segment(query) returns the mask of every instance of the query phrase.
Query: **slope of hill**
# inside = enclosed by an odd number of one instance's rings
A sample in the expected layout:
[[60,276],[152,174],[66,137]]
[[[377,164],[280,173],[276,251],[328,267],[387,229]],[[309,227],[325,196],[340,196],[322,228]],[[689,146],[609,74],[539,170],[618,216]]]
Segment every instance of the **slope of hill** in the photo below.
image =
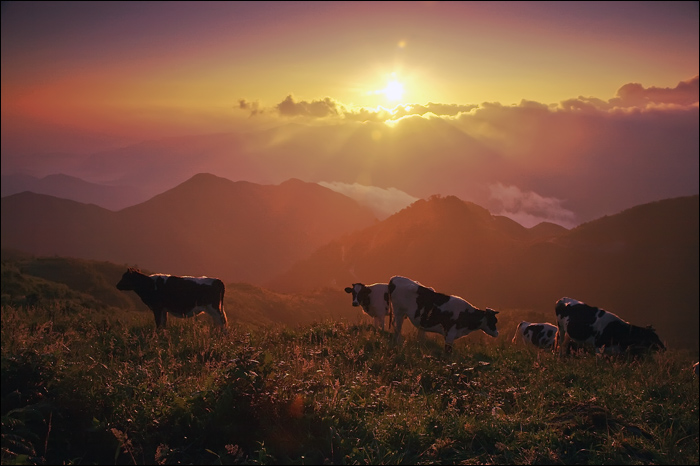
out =
[[376,220],[371,211],[350,198],[313,183],[290,180],[279,185],[261,185],[245,182],[235,182],[207,174],[199,174],[180,185],[141,204],[114,213],[99,207],[32,193],[22,193],[2,198],[2,247],[18,249],[40,255],[58,255],[133,264],[161,272],[182,275],[205,275],[218,276],[226,281],[242,281],[259,282],[279,273],[327,242],[347,232],[373,224]]
[[60,174],[49,175],[42,178],[38,178],[26,175],[16,174],[12,175],[2,175],[2,197],[26,191],[30,191],[39,194],[43,194],[88,204],[94,204],[112,210],[118,210],[144,201],[154,194],[149,195],[149,191],[138,187],[112,186],[90,183],[76,177]]
[[698,241],[698,195],[646,204],[560,233],[546,225],[528,230],[490,215],[486,210],[453,197],[439,198],[419,201],[384,221],[326,245],[266,285],[280,291],[326,286],[343,287],[355,282],[386,282],[392,275],[405,275],[446,293],[460,295],[480,307],[531,309],[547,312],[554,318],[553,304],[562,296],[569,296],[614,312],[625,319],[641,325],[653,324],[672,345],[697,347],[698,337],[699,280]]
[[[126,311],[140,311],[150,313],[136,293],[116,290],[116,285],[125,270],[125,266],[108,262],[59,257],[34,257],[2,249],[2,304],[14,306],[37,306],[65,308],[87,308],[95,310],[117,308]],[[246,283],[226,283],[224,306],[230,322],[249,327],[300,326],[328,320],[358,323],[364,318],[360,310],[351,306],[347,295],[344,291],[335,289],[324,289],[292,294],[278,293]],[[204,314],[200,319],[208,320]],[[153,273],[145,269],[143,273]]]
[[528,229],[505,217],[492,216],[486,209],[452,196],[433,196],[427,200],[420,200],[380,223],[348,235],[323,247],[307,259],[297,264],[282,276],[277,277],[268,283],[271,288],[283,290],[311,288],[315,286],[345,286],[357,280],[364,283],[385,282],[393,275],[404,275],[429,284],[435,284],[444,289],[460,290],[473,289],[468,295],[479,300],[498,294],[501,287],[497,278],[516,252],[532,239]]

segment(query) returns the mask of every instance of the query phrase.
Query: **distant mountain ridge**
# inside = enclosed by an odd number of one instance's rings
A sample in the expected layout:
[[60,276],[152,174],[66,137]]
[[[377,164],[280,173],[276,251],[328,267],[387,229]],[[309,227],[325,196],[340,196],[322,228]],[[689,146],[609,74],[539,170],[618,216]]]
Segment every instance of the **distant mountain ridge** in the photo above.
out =
[[61,174],[48,175],[42,178],[38,178],[28,175],[15,174],[11,175],[2,175],[1,190],[1,196],[3,197],[22,192],[28,191],[38,194],[43,194],[84,203],[92,203],[111,210],[118,210],[145,201],[154,194],[145,189],[127,186],[110,186],[92,183],[83,180],[72,176]]
[[293,263],[332,239],[355,229],[373,224],[376,220],[371,211],[350,198],[313,183],[291,180],[279,185],[261,185],[245,182],[235,182],[209,174],[199,174],[172,189],[138,205],[114,212],[95,206],[28,192],[2,198],[2,246],[44,255],[56,255],[127,263],[173,274],[218,276],[228,281],[260,281],[284,270]]

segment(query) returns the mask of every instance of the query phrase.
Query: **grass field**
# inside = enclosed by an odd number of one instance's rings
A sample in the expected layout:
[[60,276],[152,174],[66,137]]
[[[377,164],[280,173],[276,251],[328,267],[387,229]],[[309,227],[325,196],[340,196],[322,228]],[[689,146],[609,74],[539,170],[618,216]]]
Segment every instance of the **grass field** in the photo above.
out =
[[41,305],[2,305],[2,464],[452,464],[698,464],[698,380],[689,369],[699,354],[674,349],[637,360],[601,358],[591,354],[561,357],[511,344],[509,334],[495,340],[470,335],[457,341],[453,354],[445,356],[441,339],[408,337],[402,346],[394,345],[389,335],[367,325],[328,321],[295,328],[250,328],[235,323],[223,334],[206,317],[185,321],[172,319],[167,330],[156,332],[151,313],[85,307],[40,301]]

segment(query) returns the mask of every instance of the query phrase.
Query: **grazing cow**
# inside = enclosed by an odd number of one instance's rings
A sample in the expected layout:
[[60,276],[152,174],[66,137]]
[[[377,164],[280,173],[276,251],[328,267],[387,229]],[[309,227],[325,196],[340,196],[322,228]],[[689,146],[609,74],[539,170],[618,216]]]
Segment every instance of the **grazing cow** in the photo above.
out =
[[375,326],[384,330],[385,316],[389,314],[389,325],[391,326],[392,320],[392,316],[389,298],[388,285],[384,283],[378,283],[370,285],[365,285],[361,283],[356,283],[349,287],[344,288],[346,293],[352,293],[352,304],[354,307],[361,306],[365,313],[374,318]]
[[526,343],[533,345],[538,348],[543,349],[550,349],[555,346],[557,331],[557,326],[549,323],[533,323],[522,321],[517,328],[514,336],[511,342],[516,343],[518,336]]
[[558,300],[555,306],[558,328],[557,343],[562,353],[569,351],[568,345],[571,340],[577,343],[594,347],[597,352],[606,352],[617,354],[628,351],[634,355],[649,350],[665,350],[665,347],[652,327],[638,327],[620,319],[617,315],[599,308],[587,305],[577,300],[565,297]]
[[182,318],[195,316],[205,312],[212,316],[216,323],[222,327],[226,327],[227,319],[224,309],[223,300],[225,288],[223,282],[217,278],[203,277],[183,277],[161,274],[146,275],[133,268],[129,268],[123,275],[116,287],[120,290],[130,290],[135,291],[145,304],[153,311],[157,327],[164,328],[167,324],[167,313]]
[[441,294],[410,279],[399,276],[393,276],[389,283],[389,293],[391,305],[395,316],[395,339],[399,343],[402,324],[406,316],[419,330],[440,333],[445,337],[445,349],[447,353],[451,352],[454,340],[480,329],[492,337],[498,337],[496,326],[498,312],[491,309],[481,310],[476,308],[460,297]]

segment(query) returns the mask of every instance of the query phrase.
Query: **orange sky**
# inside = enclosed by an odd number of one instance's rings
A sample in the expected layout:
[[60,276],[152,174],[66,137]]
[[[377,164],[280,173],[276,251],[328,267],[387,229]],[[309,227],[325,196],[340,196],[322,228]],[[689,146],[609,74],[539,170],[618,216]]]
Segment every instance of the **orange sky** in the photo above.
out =
[[[440,192],[480,201],[499,200],[493,208],[512,209],[560,207],[564,223],[571,225],[604,211],[602,207],[583,214],[559,176],[572,171],[610,185],[628,178],[626,188],[615,193],[618,204],[598,200],[610,209],[667,195],[697,193],[697,139],[699,47],[698,2],[2,2],[2,171],[41,174],[70,171],[66,154],[89,154],[163,137],[236,132],[236,149],[216,147],[217,152],[248,157],[243,165],[208,154],[219,165],[186,167],[178,177],[161,181],[163,189],[183,180],[191,171],[207,169],[223,176],[259,182],[279,182],[292,176],[312,181],[396,188],[416,198]],[[420,184],[420,172],[397,177],[374,172],[391,157],[421,165],[436,159],[434,166],[450,172],[451,183]],[[295,163],[251,171],[256,159],[282,157]],[[114,182],[128,179],[122,162],[103,166]],[[349,166],[343,175],[324,168],[331,157],[345,157],[334,166]],[[76,174],[102,181],[110,177],[82,167]],[[634,157],[639,169],[628,170],[629,157]],[[670,163],[661,157],[665,152],[675,158]]]
[[[2,118],[15,114],[103,131],[152,128],[191,123],[196,134],[203,117],[222,126],[232,121],[231,109],[241,98],[274,107],[288,95],[309,101],[328,97],[349,106],[392,107],[400,103],[479,104],[483,102],[518,103],[523,99],[549,104],[580,96],[610,99],[623,83],[638,82],[645,86],[671,87],[698,74],[698,2],[376,2],[202,2],[76,3],[4,2],[2,16]],[[383,92],[390,81],[398,82],[404,92],[394,101]]]

